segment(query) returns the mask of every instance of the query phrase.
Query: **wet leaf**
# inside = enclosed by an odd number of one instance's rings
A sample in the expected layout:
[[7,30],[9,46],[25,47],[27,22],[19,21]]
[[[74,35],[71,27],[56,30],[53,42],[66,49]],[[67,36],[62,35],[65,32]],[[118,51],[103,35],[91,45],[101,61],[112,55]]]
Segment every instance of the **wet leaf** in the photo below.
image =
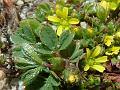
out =
[[59,38],[60,48],[59,50],[63,50],[67,48],[72,41],[73,39],[75,34],[72,32],[68,31],[64,31],[60,36]]
[[58,87],[60,84],[60,82],[52,76],[49,76],[46,80],[44,85],[39,89],[42,90],[59,90]]
[[42,71],[43,67],[36,67],[38,68],[31,69],[26,72],[21,76],[21,80],[23,80],[23,81],[26,86],[32,83],[37,77],[41,71]]
[[47,15],[51,13],[51,6],[50,8],[49,4],[45,3],[38,5],[36,11],[35,12],[37,19],[41,22],[43,22],[45,20]]
[[58,40],[57,36],[54,30],[49,26],[44,26],[46,27],[43,27],[40,33],[40,38],[43,44],[49,48],[49,49],[54,50],[57,48]]

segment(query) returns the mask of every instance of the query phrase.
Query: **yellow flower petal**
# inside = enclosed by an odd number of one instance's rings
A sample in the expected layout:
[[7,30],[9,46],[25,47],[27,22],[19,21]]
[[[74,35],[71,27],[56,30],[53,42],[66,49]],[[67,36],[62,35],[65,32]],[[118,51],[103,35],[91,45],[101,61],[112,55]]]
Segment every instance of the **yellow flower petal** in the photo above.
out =
[[105,45],[110,46],[114,40],[113,41],[113,36],[107,36],[109,35],[105,36],[104,41]]
[[108,46],[110,46],[112,44],[111,41],[112,40],[108,40],[105,44]]
[[113,45],[111,52],[112,50],[112,53],[117,55],[119,53],[120,47],[114,47]]
[[118,4],[113,2],[109,2],[110,6],[108,7],[112,10],[115,10],[118,6]]
[[91,53],[90,49],[88,48],[86,48],[87,58],[88,59],[90,57]]
[[103,1],[102,1],[98,4],[101,6],[105,9],[108,9],[109,7],[109,2]]
[[56,22],[60,22],[60,19],[56,16],[49,16],[47,17],[49,21]]
[[74,27],[73,30],[75,32],[77,32],[81,29],[78,27]]
[[89,34],[92,34],[93,32],[93,28],[88,28],[87,30]]
[[88,64],[84,67],[84,71],[88,71],[90,67]]
[[68,79],[68,80],[70,83],[74,83],[76,80],[76,79],[75,75],[70,75]]
[[64,7],[63,10],[62,14],[63,12],[63,18],[65,18],[66,19],[68,15],[68,7]]
[[116,38],[120,38],[120,31],[116,33],[115,36]]
[[113,55],[113,53],[109,52],[105,52],[106,55]]
[[96,47],[91,56],[94,57],[98,56],[100,53],[102,48],[100,46],[96,46]]
[[69,21],[70,24],[78,24],[79,22],[80,21],[76,18],[71,18]]
[[90,67],[100,72],[103,72],[105,69],[106,68],[101,65],[94,65]]
[[120,47],[113,46],[112,48],[108,49],[108,52],[107,50],[105,54],[108,55],[113,55],[113,54],[117,55],[119,53],[120,49]]
[[120,0],[117,0],[118,3],[120,3]]
[[57,35],[60,36],[62,34],[63,28],[62,26],[59,26],[57,30]]
[[101,57],[100,57],[96,59],[95,58],[95,62],[99,63],[103,63],[107,61],[108,61],[107,58],[107,56],[103,56]]

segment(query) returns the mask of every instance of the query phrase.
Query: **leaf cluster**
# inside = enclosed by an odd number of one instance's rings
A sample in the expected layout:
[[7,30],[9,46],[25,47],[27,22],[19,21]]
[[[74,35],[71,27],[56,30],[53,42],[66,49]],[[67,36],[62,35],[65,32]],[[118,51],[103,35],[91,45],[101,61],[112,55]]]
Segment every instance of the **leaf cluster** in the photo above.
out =
[[[87,2],[83,0],[81,1],[77,0],[73,0],[64,2],[64,0],[57,0],[56,6],[51,6],[53,5],[45,3],[41,4],[37,7],[35,12],[36,16],[32,18],[29,18],[20,22],[20,26],[18,30],[11,36],[11,40],[13,44],[13,55],[15,63],[16,68],[20,70],[21,74],[21,79],[26,87],[27,90],[63,90],[61,89],[70,90],[73,88],[81,89],[82,90],[91,89],[96,88],[94,89],[99,89],[101,84],[105,83],[100,81],[105,78],[100,76],[106,72],[111,72],[113,71],[108,69],[108,64],[109,66],[112,62],[114,65],[118,64],[119,60],[118,58],[120,53],[120,40],[119,42],[120,37],[119,32],[120,34],[120,24],[116,20],[120,18],[118,17],[111,18],[113,12],[115,14],[119,7],[119,5],[117,5],[115,10],[111,9],[115,7],[103,6],[108,4],[106,3],[111,1],[106,1]],[[57,30],[62,30],[60,34],[58,36]],[[116,66],[117,70],[120,66]],[[79,2],[79,6],[77,3],[75,2]],[[57,24],[59,20],[59,25]],[[59,11],[59,16],[58,14]],[[62,18],[65,17],[67,18]]]

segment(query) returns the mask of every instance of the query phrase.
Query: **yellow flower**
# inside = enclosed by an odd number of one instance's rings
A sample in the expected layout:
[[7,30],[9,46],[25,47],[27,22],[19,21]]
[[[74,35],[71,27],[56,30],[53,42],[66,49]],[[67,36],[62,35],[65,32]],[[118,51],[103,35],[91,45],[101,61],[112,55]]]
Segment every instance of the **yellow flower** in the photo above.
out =
[[51,21],[57,24],[58,28],[57,31],[57,35],[60,36],[64,29],[65,30],[68,30],[72,27],[69,27],[73,24],[78,24],[79,22],[80,21],[76,18],[73,18],[69,16],[68,15],[68,7],[63,7],[62,9],[59,7],[57,7],[56,10],[56,15],[54,16],[49,16],[47,17],[49,21]]
[[87,30],[91,35],[93,33],[93,29],[92,28],[88,28]]
[[105,36],[104,41],[105,45],[110,46],[114,40],[113,41],[113,36]]
[[117,0],[118,3],[120,3],[120,0]]
[[113,46],[113,47],[108,50],[105,54],[108,55],[113,55],[113,54],[117,55],[119,53],[120,47]]
[[120,1],[120,0],[115,0],[111,1],[113,0],[109,1],[102,0],[99,4],[100,5],[105,9],[115,10],[119,5]]
[[108,9],[109,7],[109,2],[107,2],[103,0],[98,4],[101,6],[105,9]]
[[118,54],[120,49],[120,47],[112,47],[111,52],[112,50],[112,54]]
[[116,33],[115,36],[116,38],[120,38],[120,31]]
[[70,75],[69,76],[68,80],[71,84],[74,83],[75,83],[78,78],[78,76],[73,74],[72,74]]
[[98,45],[98,47],[97,45],[93,52],[88,48],[86,50],[86,64],[84,68],[84,71],[87,71],[91,68],[96,70],[100,72],[103,72],[105,69],[106,68],[102,66],[101,63],[103,63],[107,61],[108,61],[107,58],[107,56],[98,57],[98,56],[100,53],[102,48]]

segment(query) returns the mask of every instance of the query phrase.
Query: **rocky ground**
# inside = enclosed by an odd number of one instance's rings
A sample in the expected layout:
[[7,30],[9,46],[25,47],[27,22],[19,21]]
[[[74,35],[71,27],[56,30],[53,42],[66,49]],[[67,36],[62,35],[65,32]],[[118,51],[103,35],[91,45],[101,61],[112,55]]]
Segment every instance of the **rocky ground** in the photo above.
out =
[[18,72],[14,66],[14,61],[12,57],[12,53],[11,51],[12,47],[12,43],[11,42],[10,37],[17,29],[19,25],[19,23],[22,19],[26,19],[28,17],[34,16],[34,10],[38,4],[45,2],[52,2],[56,0],[0,0],[0,90],[24,90],[24,87],[21,81],[18,80],[18,76],[19,74]]

